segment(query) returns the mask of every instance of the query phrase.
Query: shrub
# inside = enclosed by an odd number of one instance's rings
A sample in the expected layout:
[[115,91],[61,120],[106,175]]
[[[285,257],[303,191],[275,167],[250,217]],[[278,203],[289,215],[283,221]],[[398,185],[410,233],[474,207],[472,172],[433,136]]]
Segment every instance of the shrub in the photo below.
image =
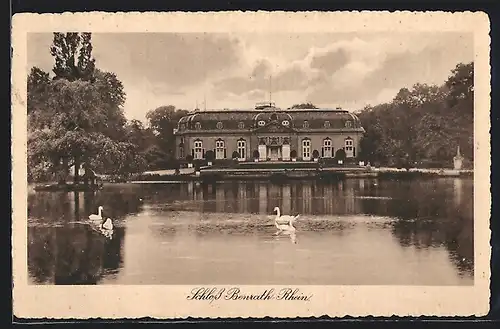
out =
[[260,156],[260,154],[258,150],[254,150],[253,153],[253,155],[254,159],[258,159]]
[[319,151],[315,149],[312,154],[313,158],[317,159],[318,157],[319,159]]
[[335,153],[335,158],[337,161],[340,160],[345,161],[346,157],[346,153],[345,153],[344,149],[338,149]]
[[188,163],[192,163],[193,161],[193,156],[190,154],[186,156],[186,160]]
[[238,159],[239,157],[239,153],[237,151],[233,151],[232,155],[232,159]]
[[205,157],[207,161],[212,162],[214,160],[215,156],[213,151],[212,150],[208,150],[205,154]]
[[297,158],[297,151],[296,150],[292,150],[290,154],[291,158]]

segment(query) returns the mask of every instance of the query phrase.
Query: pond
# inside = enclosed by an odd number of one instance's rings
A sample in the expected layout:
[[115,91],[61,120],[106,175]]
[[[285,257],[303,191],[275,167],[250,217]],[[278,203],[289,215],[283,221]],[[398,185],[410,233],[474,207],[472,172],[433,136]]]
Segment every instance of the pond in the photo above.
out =
[[[185,183],[111,184],[96,192],[30,192],[28,199],[28,269],[30,284],[187,284],[218,284],[375,285],[473,285],[474,277],[473,208],[473,179],[455,178],[398,181],[369,179],[352,179],[329,184],[310,181],[295,181],[284,184],[274,184],[267,182],[222,182],[215,185],[201,185],[191,182]],[[300,215],[294,225],[297,231],[295,244],[287,235],[275,236],[273,208],[278,206],[285,215]],[[115,226],[110,239],[88,225],[88,215],[96,213],[99,205],[104,207],[103,216],[112,218]]]

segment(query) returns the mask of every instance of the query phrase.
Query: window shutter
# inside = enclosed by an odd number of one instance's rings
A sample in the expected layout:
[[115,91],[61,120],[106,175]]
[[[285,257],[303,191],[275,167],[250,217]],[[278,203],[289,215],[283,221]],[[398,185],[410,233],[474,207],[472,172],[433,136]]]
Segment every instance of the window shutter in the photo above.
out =
[[202,149],[202,158],[205,158],[205,149]]
[[228,157],[226,155],[226,148],[224,148],[224,158]]
[[353,151],[353,157],[357,156],[356,155],[355,151],[356,153],[356,151],[355,147],[352,147]]
[[321,152],[321,157],[324,157],[324,147],[322,147]]
[[193,150],[192,148],[191,153],[194,159],[194,148]]

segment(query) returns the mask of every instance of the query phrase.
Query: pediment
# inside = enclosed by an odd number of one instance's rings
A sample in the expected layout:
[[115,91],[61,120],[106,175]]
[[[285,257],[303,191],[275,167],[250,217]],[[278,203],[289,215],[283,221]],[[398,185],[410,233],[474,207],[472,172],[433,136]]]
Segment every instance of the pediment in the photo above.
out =
[[273,121],[264,126],[258,128],[254,130],[255,132],[270,133],[287,133],[294,132],[296,131],[292,128],[284,126],[278,122],[274,121]]

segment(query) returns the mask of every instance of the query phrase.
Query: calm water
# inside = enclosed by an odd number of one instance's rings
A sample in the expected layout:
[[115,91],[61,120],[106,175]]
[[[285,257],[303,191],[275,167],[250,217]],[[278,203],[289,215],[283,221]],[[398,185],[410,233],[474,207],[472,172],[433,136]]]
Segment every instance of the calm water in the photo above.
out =
[[[329,184],[301,182],[279,185],[263,182],[237,182],[221,183],[216,186],[198,186],[192,183],[172,184],[124,184],[110,185],[95,193],[34,192],[28,195],[28,267],[31,283],[38,284],[255,284],[410,285],[473,285],[473,179],[443,179],[401,182],[361,179]],[[288,236],[275,237],[274,216],[271,210],[278,205],[284,214],[301,214],[295,224],[297,231],[297,243],[293,244]],[[113,218],[115,227],[111,240],[95,230],[86,220],[91,213],[96,213],[99,205],[104,206],[104,216]]]

